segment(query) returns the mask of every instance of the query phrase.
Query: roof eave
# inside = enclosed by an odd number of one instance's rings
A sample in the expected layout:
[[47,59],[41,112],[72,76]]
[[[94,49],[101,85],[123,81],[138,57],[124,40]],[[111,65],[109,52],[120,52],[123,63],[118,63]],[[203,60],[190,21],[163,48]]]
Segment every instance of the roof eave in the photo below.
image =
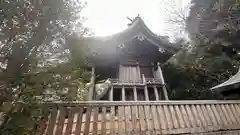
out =
[[229,85],[226,85],[218,87],[218,85],[210,89],[212,90],[217,91],[215,92],[221,93],[233,90],[239,88],[240,88],[240,82],[237,83]]

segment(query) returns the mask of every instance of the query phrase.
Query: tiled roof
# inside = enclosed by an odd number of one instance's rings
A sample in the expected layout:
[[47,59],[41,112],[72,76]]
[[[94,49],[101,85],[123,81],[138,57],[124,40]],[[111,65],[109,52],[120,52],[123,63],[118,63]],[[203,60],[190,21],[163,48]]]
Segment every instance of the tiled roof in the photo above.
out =
[[140,40],[146,39],[147,40],[152,44],[165,51],[174,53],[180,49],[180,46],[178,46],[175,44],[170,43],[166,38],[162,36],[158,36],[151,31],[146,25],[142,19],[138,15],[133,21],[129,26],[129,27],[121,32],[111,35],[103,37],[89,37],[85,39],[88,40],[91,46],[91,47],[95,48],[95,52],[102,51],[98,48],[102,48],[106,51],[107,51],[106,48],[107,46],[111,46],[110,48],[114,46],[118,46],[130,41],[135,38],[137,38]]
[[233,89],[239,88],[240,86],[240,69],[235,75],[231,77],[226,81],[210,89],[215,90],[216,90],[220,92],[227,91]]

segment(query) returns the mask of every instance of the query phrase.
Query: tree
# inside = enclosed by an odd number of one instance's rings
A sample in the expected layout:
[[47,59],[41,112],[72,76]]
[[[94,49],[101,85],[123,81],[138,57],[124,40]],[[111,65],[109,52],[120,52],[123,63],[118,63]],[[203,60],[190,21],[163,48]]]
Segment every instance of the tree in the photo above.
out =
[[[161,2],[162,7],[164,7],[165,12],[168,16],[166,23],[171,26],[167,29],[172,33],[174,33],[174,35],[177,35],[177,38],[187,38],[183,36],[186,35],[186,24],[189,11],[190,4],[185,4],[186,1],[172,0],[164,0],[162,1]],[[180,34],[181,36],[181,37],[179,36]]]
[[[172,99],[184,99],[188,98],[193,99],[219,99],[219,97],[213,93],[208,89],[222,82],[226,81],[229,77],[237,72],[238,65],[239,65],[238,61],[239,57],[237,52],[238,52],[237,44],[238,38],[236,38],[238,34],[238,28],[236,24],[231,21],[233,18],[228,16],[231,16],[233,11],[232,8],[234,7],[238,7],[236,1],[219,1],[215,0],[203,1],[192,0],[192,5],[190,9],[189,17],[187,19],[186,27],[189,33],[190,41],[192,45],[191,50],[182,50],[169,61],[165,66],[167,76],[173,75],[165,80],[168,82],[170,90],[172,90]],[[182,78],[177,84],[174,78],[180,74]],[[177,70],[171,73],[167,72],[168,68]],[[237,13],[239,8],[234,8],[234,13]],[[177,95],[189,95],[186,97],[180,97]],[[226,16],[230,18],[226,19]],[[220,27],[222,26],[228,26],[226,27]]]
[[0,65],[1,69],[0,76],[0,107],[5,113],[3,124],[1,125],[0,130],[1,134],[5,135],[24,134],[34,134],[36,128],[34,126],[38,124],[42,117],[41,116],[45,111],[41,108],[41,104],[36,104],[38,97],[51,88],[58,92],[58,90],[74,89],[79,83],[83,84],[86,78],[87,80],[85,71],[80,64],[73,63],[69,49],[69,45],[66,41],[66,38],[77,32],[73,30],[77,27],[79,37],[85,34],[87,34],[88,30],[82,27],[81,11],[84,7],[85,4],[78,0],[61,0],[57,1],[53,0],[21,0],[17,1],[3,0],[0,5]]
[[[13,2],[9,2],[8,0],[4,0],[1,4],[1,23],[0,27],[1,31],[1,48],[0,52],[1,56],[2,73],[1,76],[2,84],[5,84],[1,91],[5,98],[9,96],[12,100],[11,95],[15,95],[15,93],[12,93],[12,88],[17,87],[22,83],[24,76],[38,67],[50,62],[53,59],[58,59],[56,55],[63,57],[62,52],[66,53],[64,45],[64,37],[73,33],[72,29],[77,26],[72,24],[77,23],[78,19],[78,14],[84,6],[80,3],[77,3],[77,1],[60,1],[58,2],[50,0],[46,1],[47,0],[28,1],[24,0]],[[43,58],[41,62],[43,62],[39,66],[40,58]]]

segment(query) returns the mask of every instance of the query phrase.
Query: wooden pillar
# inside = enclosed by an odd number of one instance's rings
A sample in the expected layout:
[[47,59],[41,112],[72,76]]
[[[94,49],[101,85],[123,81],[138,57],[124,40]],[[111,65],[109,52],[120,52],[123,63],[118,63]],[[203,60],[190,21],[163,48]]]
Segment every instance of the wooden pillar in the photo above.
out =
[[122,77],[122,71],[123,73],[121,66],[121,64],[119,64],[119,65],[118,78],[121,83]]
[[135,85],[133,89],[134,97],[134,101],[137,101],[138,97],[137,99],[137,90]]
[[122,101],[125,101],[126,100],[125,95],[125,89],[123,85],[122,88]]
[[91,101],[95,98],[93,98],[94,94],[95,80],[95,69],[93,65],[92,68],[91,75],[90,84],[88,98],[89,101]]
[[113,86],[111,86],[111,88],[109,92],[109,100],[112,101],[113,101]]
[[165,84],[165,83],[162,72],[160,65],[160,63],[157,63],[158,67],[158,71],[160,76],[160,80],[161,80],[163,86],[162,87],[165,100],[169,100],[167,90]]
[[159,100],[163,100],[163,91],[160,87],[158,90]]
[[145,78],[144,74],[142,75],[143,81],[143,82],[145,85],[144,86],[144,90],[145,100],[148,101],[149,101],[149,98],[148,91]]
[[147,86],[145,86],[144,89],[145,100],[148,101],[149,101],[149,98]]
[[126,68],[126,70],[125,74],[126,78],[124,83],[129,83],[131,79],[130,78],[130,71],[129,73],[130,69],[126,64],[125,70]]
[[153,78],[157,78],[156,77],[154,69],[154,64],[155,63],[151,62],[152,68],[152,72]]
[[146,86],[146,80],[144,74],[142,74],[143,85],[144,83]]
[[158,69],[159,74],[160,78],[162,84],[166,84],[165,83],[162,72],[160,65],[160,63],[157,63]]
[[137,64],[137,69],[138,81],[141,82],[142,81],[141,76],[140,67],[138,62]]
[[156,100],[159,100],[159,96],[157,87],[156,86],[155,84],[153,87],[155,95]]
[[165,100],[169,100],[169,99],[166,87],[164,84],[163,87],[162,87]]

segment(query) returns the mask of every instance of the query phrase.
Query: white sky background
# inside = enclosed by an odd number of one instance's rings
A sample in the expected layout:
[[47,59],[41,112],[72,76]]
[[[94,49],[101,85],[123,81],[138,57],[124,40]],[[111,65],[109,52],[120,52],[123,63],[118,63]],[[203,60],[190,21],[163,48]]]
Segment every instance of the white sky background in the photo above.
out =
[[[131,22],[126,17],[134,18],[139,14],[146,24],[152,31],[158,35],[164,36],[168,36],[172,38],[175,36],[173,32],[169,31],[169,28],[173,26],[166,22],[171,14],[166,12],[166,8],[171,5],[162,4],[163,0],[87,0],[87,5],[83,12],[83,16],[87,18],[87,21],[83,24],[89,28],[93,31],[95,36],[105,36],[113,34],[121,31],[127,28],[127,24]],[[178,5],[177,9],[183,7],[189,4],[190,0],[172,0]]]

